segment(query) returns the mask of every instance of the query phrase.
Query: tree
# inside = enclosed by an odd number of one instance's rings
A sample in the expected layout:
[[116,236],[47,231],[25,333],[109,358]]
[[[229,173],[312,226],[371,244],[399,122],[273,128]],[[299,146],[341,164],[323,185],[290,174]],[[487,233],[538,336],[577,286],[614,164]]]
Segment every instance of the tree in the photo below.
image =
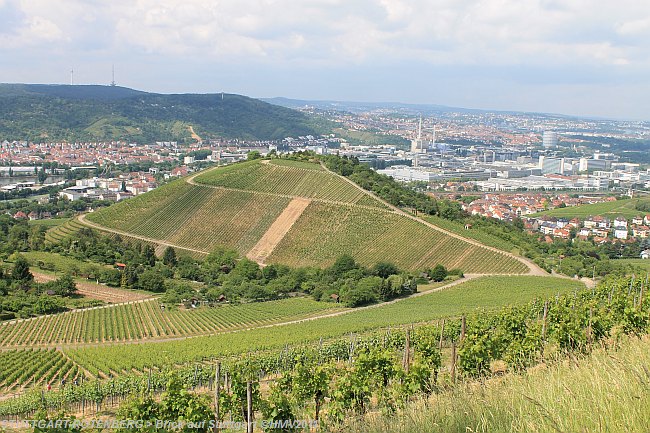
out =
[[165,291],[165,281],[163,276],[158,272],[152,269],[150,269],[140,274],[138,281],[139,287],[143,290],[151,291],[152,292],[161,293]]
[[255,262],[246,258],[243,258],[236,264],[234,269],[231,273],[232,276],[235,277],[239,276],[247,280],[256,280],[261,278],[261,271],[259,265]]
[[66,274],[51,283],[52,290],[59,296],[70,296],[74,294],[77,289],[76,284],[74,280],[70,274]]
[[164,251],[162,260],[164,264],[170,267],[174,267],[177,265],[178,261],[176,256],[175,249],[172,247],[168,246]]
[[335,262],[328,270],[336,277],[342,277],[345,273],[358,267],[353,257],[347,254],[344,254],[338,258]]
[[399,273],[399,269],[393,263],[389,262],[378,262],[373,266],[372,271],[373,275],[375,275],[385,279],[389,277],[390,275],[394,275]]
[[383,281],[380,277],[368,277],[360,280],[352,287],[345,289],[342,297],[346,306],[351,307],[356,307],[376,302],[379,296],[379,295]]
[[34,278],[32,273],[30,272],[29,265],[28,261],[21,255],[17,255],[11,275],[12,280],[19,283],[23,284],[27,284],[32,282]]
[[152,267],[155,265],[156,259],[155,252],[154,248],[150,245],[146,244],[143,250],[143,254],[145,261],[146,264]]
[[249,151],[247,155],[247,160],[252,161],[250,160],[254,160],[261,159],[261,155],[259,151]]
[[441,264],[437,264],[430,272],[429,276],[433,281],[438,282],[443,281],[447,276],[447,272],[446,268],[442,265]]
[[44,168],[41,168],[40,172],[39,170],[38,173],[38,182],[39,184],[43,184],[47,178],[48,176]]
[[127,265],[122,272],[120,280],[120,284],[121,288],[126,289],[131,289],[135,288],[139,280],[137,271],[132,265]]
[[204,262],[207,264],[212,264],[222,268],[227,268],[226,273],[233,269],[239,258],[239,254],[237,251],[228,249],[223,247],[217,247],[207,256]]

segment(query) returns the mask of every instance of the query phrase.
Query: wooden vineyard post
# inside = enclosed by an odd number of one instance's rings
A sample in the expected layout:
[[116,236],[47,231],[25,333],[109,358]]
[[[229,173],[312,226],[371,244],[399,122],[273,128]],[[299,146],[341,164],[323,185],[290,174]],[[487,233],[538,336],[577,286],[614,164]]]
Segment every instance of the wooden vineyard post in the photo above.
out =
[[215,401],[215,426],[214,431],[219,433],[220,427],[219,429],[220,415],[220,390],[221,368],[221,364],[219,360],[217,363],[215,373],[215,397],[214,395]]
[[541,346],[540,351],[543,359],[544,353],[545,339],[547,323],[548,309],[548,301],[544,302],[544,307],[542,321],[542,327]]
[[247,383],[247,433],[253,433],[253,424],[252,391],[252,385],[249,380]]
[[352,334],[352,332],[350,336],[349,356],[348,362],[351,363],[352,363],[353,359],[353,356],[356,345],[356,334]]
[[405,337],[405,343],[403,361],[403,366],[404,370],[408,373],[410,365],[410,330],[407,329]]
[[451,365],[451,371],[452,383],[455,384],[456,382],[456,342],[452,342],[452,351],[451,360],[452,364]]
[[466,332],[466,317],[467,316],[463,315],[461,321],[461,331],[460,342],[462,342],[464,340]]
[[591,346],[592,342],[592,317],[593,311],[592,313],[592,308],[590,308],[589,313],[589,321],[588,326],[586,330],[586,335],[587,343],[590,347]]
[[439,350],[442,351],[443,341],[444,336],[444,332],[445,320],[443,319],[441,324],[440,333],[439,346]]
[[542,321],[542,341],[544,341],[546,333],[547,322],[548,308],[548,301],[544,302],[544,307]]
[[638,306],[640,307],[642,306],[644,291],[644,286],[648,284],[648,273],[646,276],[645,285],[643,284],[641,285],[640,294],[639,292]]

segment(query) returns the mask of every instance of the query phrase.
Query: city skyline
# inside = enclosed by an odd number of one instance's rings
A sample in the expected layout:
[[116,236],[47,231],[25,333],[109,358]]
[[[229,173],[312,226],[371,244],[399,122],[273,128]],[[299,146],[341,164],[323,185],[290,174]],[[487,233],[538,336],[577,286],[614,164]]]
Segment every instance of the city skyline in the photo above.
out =
[[74,69],[74,84],[110,84],[113,64],[117,85],[160,93],[238,93],[260,98],[279,96],[298,99],[412,103],[495,110],[539,112],[615,119],[650,120],[647,108],[650,97],[650,46],[650,4],[624,0],[611,5],[582,0],[563,3],[550,0],[503,1],[491,0],[481,2],[369,0],[360,2],[271,0],[224,1],[220,2],[163,0],[116,1],[109,4],[79,0],[65,0],[60,2],[0,0],[0,56],[3,60],[0,82],[70,83],[70,69]]

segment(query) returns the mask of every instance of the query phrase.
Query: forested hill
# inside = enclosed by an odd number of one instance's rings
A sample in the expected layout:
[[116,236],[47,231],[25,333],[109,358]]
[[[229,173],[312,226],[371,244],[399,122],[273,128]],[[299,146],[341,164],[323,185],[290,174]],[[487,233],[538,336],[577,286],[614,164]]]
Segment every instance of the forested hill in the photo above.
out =
[[0,84],[0,140],[27,140],[31,141],[60,140],[76,141],[87,140],[128,140],[133,142],[172,141],[191,142],[190,125],[201,138],[280,139],[288,136],[315,135],[324,132],[323,126],[300,112],[239,95],[231,94],[154,94],[117,86],[75,85]]

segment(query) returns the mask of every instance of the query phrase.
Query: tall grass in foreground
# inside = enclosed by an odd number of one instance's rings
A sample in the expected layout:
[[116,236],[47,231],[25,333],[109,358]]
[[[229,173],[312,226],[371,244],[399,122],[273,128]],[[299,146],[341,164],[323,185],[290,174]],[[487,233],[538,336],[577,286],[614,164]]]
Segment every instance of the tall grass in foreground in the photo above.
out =
[[390,432],[407,433],[442,432],[650,432],[650,338],[645,337],[641,340],[633,339],[625,340],[618,351],[598,349],[586,358],[566,360],[551,366],[540,365],[521,375],[512,374],[480,383],[469,383],[411,404],[404,410],[391,416],[369,415],[364,419],[353,421],[344,427],[344,431],[370,433]]

